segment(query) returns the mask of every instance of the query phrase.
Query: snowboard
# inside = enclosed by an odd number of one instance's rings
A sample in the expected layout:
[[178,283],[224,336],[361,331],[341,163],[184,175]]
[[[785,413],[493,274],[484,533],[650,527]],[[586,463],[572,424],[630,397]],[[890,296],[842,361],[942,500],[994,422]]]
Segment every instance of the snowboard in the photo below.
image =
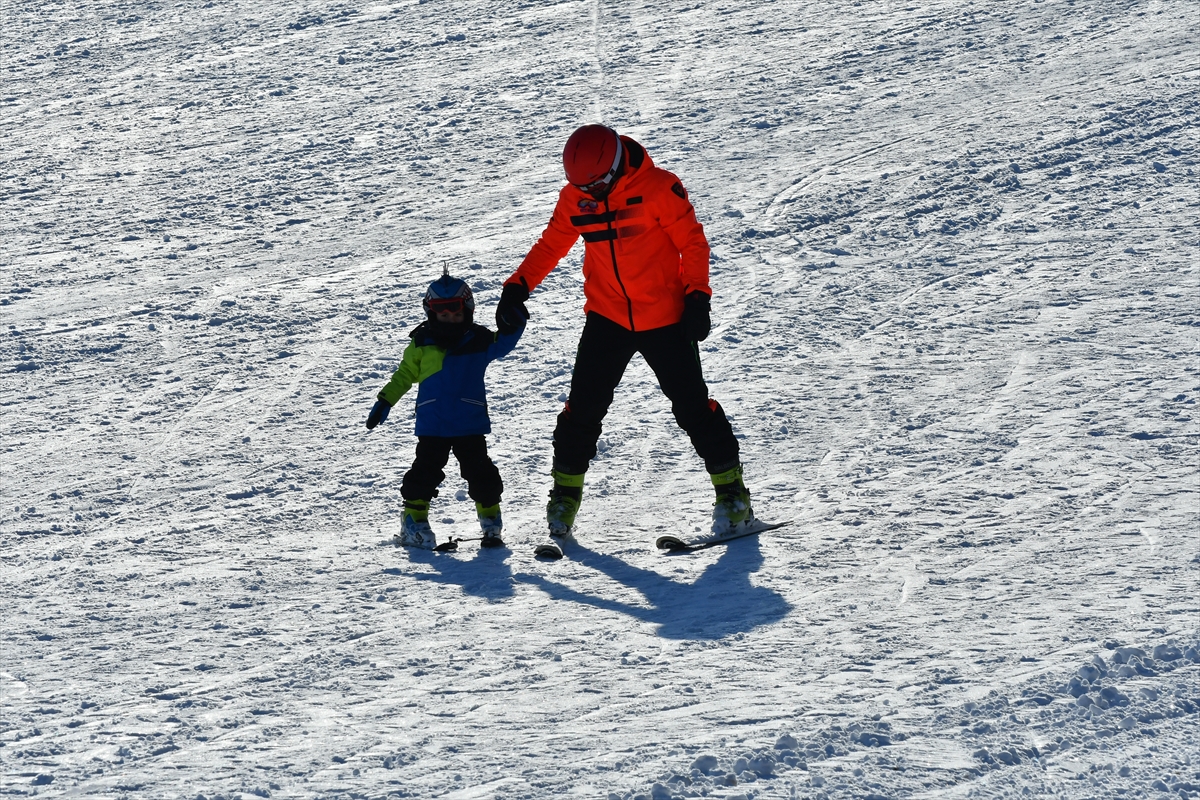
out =
[[755,520],[750,526],[719,539],[692,540],[693,541],[670,535],[661,536],[656,541],[656,547],[669,553],[675,553],[694,552],[725,544],[729,542],[779,528],[790,524],[791,520],[775,523],[768,523],[761,520]]

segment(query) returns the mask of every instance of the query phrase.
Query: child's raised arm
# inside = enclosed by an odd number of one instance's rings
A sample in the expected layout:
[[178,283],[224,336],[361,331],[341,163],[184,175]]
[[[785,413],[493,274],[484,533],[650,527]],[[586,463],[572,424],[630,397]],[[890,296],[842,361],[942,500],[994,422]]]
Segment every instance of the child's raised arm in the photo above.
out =
[[526,327],[522,324],[510,333],[495,333],[493,341],[488,348],[488,355],[489,361],[502,358],[512,351],[515,347]]

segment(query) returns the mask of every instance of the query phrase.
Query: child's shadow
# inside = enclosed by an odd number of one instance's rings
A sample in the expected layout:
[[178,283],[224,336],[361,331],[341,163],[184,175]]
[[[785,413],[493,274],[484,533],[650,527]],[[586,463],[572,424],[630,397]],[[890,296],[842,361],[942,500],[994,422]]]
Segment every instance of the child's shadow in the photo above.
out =
[[[410,562],[434,567],[436,573],[419,573],[410,575],[414,580],[459,586],[465,594],[493,601],[501,601],[514,596],[513,572],[507,561],[512,552],[508,547],[486,549],[480,547],[473,558],[464,558],[462,550],[456,555],[407,548]],[[387,574],[403,574],[397,569],[384,569]],[[472,545],[464,544],[464,549]]]
[[[569,546],[569,557],[572,561],[594,569],[614,580],[641,593],[650,605],[637,605],[585,594],[539,575],[517,574],[516,579],[539,587],[553,598],[620,612],[640,620],[657,624],[659,636],[674,639],[718,639],[779,621],[791,611],[791,605],[777,592],[751,583],[750,576],[762,566],[764,560],[758,539],[754,537],[726,545],[720,557],[693,583],[676,582],[655,572],[633,566],[617,558],[596,552],[576,543]],[[664,558],[702,557],[681,554]]]

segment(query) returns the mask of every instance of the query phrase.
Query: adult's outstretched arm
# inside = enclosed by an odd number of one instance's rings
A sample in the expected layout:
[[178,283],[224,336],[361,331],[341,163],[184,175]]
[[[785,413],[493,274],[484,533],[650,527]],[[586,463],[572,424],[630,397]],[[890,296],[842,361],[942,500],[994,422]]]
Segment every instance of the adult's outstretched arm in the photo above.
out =
[[534,290],[568,253],[578,239],[580,234],[569,220],[570,209],[566,206],[561,192],[549,223],[515,272],[505,281],[505,285],[521,282],[530,293]]

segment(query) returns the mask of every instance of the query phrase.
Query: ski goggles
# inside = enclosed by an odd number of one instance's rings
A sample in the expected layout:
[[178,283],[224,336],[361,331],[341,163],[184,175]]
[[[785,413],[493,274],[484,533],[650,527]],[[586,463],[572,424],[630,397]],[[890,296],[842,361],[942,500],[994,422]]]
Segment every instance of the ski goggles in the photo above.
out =
[[577,188],[586,193],[595,195],[601,194],[612,184],[615,179],[620,167],[623,154],[623,147],[618,137],[616,153],[612,165],[606,174],[597,180],[585,185],[574,184]]
[[454,313],[464,312],[465,306],[463,298],[459,297],[453,298],[444,298],[430,299],[428,303],[430,310],[435,314],[443,312]]

